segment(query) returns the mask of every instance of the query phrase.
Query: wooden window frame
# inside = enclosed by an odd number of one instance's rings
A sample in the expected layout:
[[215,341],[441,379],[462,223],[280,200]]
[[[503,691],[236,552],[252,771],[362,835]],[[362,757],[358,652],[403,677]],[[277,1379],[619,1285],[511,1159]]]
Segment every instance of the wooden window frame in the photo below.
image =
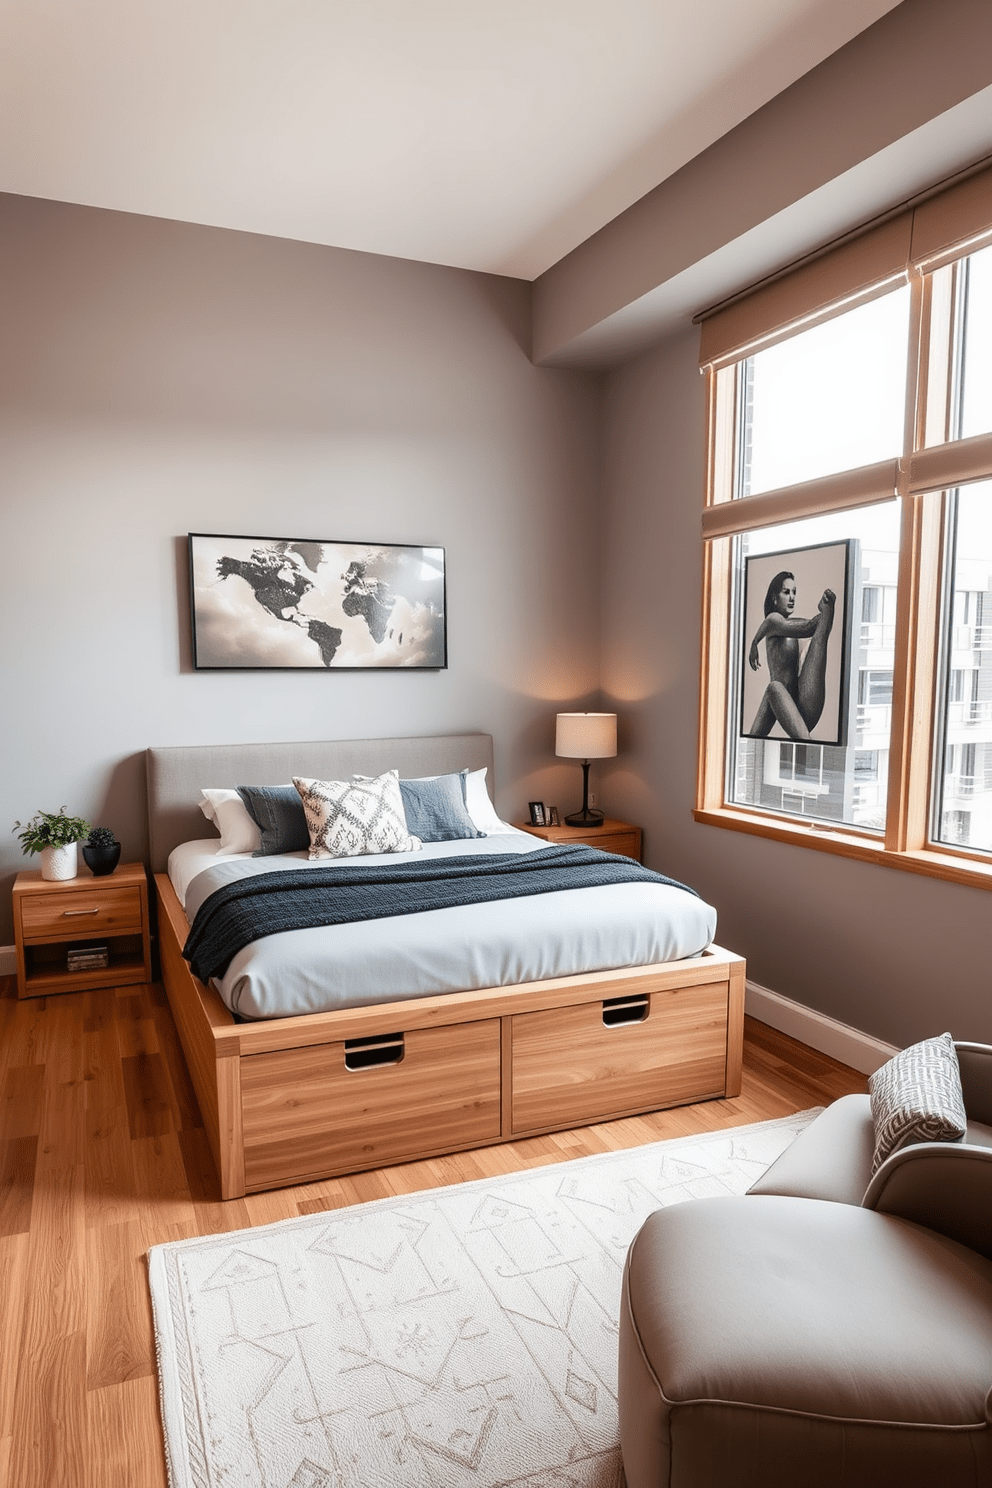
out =
[[[911,235],[924,249],[895,282],[888,262],[876,293],[908,279],[911,293],[905,429],[901,457],[755,496],[734,497],[741,366],[756,349],[806,330],[812,322],[845,312],[872,293],[861,281],[856,294],[839,293],[832,306],[812,305],[788,327],[778,324],[728,353],[726,330],[703,337],[703,346],[720,347],[715,359],[703,365],[707,384],[700,711],[695,819],[699,822],[955,882],[992,889],[992,852],[958,849],[931,841],[931,800],[939,686],[939,651],[946,493],[962,485],[992,478],[992,432],[964,440],[952,438],[954,322],[959,262],[992,241],[992,172],[948,193],[947,212],[927,201]],[[861,507],[895,498],[900,504],[900,546],[886,824],[883,838],[844,824],[805,821],[732,804],[726,798],[730,645],[732,632],[733,544],[735,535],[778,523]],[[743,315],[736,305],[732,314],[753,333],[761,314]],[[956,246],[947,247],[949,227],[965,227]],[[850,247],[842,270],[850,275]]]

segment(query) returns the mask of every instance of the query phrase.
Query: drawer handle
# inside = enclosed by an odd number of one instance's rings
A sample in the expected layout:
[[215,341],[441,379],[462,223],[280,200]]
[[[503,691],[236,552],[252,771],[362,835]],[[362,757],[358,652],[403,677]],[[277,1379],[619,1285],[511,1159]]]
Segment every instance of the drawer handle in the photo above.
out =
[[615,1027],[635,1024],[645,1021],[649,1010],[649,997],[647,993],[634,996],[622,997],[604,1000],[602,1007],[603,1024],[608,1027]]
[[81,916],[96,915],[100,913],[100,907],[88,909],[68,910],[63,911],[63,917],[76,917]]
[[345,1066],[348,1070],[355,1071],[367,1068],[397,1064],[403,1059],[405,1050],[403,1033],[391,1033],[373,1037],[359,1038],[345,1041]]

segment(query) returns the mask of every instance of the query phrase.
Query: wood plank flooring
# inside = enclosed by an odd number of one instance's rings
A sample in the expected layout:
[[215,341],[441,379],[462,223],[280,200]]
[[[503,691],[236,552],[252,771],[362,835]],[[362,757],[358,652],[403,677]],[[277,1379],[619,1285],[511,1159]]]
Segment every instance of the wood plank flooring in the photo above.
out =
[[750,1019],[746,1022],[743,1092],[737,1097],[221,1203],[217,1198],[214,1169],[167,1001],[159,984],[17,1001],[9,978],[0,980],[0,1484],[15,1488],[166,1488],[145,1254],[156,1243],[242,1227],[787,1114],[866,1087],[862,1076]]

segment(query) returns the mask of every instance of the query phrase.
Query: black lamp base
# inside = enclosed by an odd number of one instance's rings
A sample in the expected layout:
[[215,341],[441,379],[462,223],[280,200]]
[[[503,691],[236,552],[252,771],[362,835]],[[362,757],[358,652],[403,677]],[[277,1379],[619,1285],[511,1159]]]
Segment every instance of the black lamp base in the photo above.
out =
[[564,821],[567,825],[576,827],[593,828],[600,827],[604,820],[604,813],[598,809],[590,808],[588,797],[589,760],[584,760],[583,765],[583,803],[581,812],[564,816]]
[[604,813],[596,809],[586,808],[585,810],[574,814],[564,816],[564,822],[570,826],[590,828],[602,827],[605,818]]

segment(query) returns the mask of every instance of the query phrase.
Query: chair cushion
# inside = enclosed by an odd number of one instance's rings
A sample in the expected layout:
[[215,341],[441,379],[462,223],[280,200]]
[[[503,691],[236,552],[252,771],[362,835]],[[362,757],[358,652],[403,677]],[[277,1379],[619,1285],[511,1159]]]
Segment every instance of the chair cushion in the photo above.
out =
[[[631,1488],[668,1481],[660,1465],[671,1456],[671,1484],[713,1482],[716,1426],[728,1451],[758,1454],[753,1476],[740,1464],[733,1483],[787,1482],[789,1477],[763,1476],[759,1464],[781,1459],[793,1482],[863,1483],[879,1429],[887,1434],[886,1461],[898,1461],[906,1482],[982,1483],[992,1468],[986,1400],[992,1380],[992,1263],[954,1242],[900,1219],[842,1203],[774,1196],[696,1200],[655,1212],[631,1245],[624,1285],[620,1344],[621,1435]],[[801,1454],[817,1442],[846,1466],[836,1477],[804,1473]],[[933,1476],[934,1463],[952,1464],[950,1476]]]
[[750,1195],[771,1194],[824,1199],[860,1206],[870,1179],[874,1139],[869,1096],[853,1094],[838,1099],[823,1111],[800,1135],[749,1190]]
[[986,1396],[992,1383],[992,1263],[954,1242],[895,1217],[825,1201],[753,1196],[697,1200],[658,1211],[647,1220],[631,1246],[628,1279],[632,1316],[665,1398],[673,1403],[712,1399],[842,1418],[953,1426],[986,1426]]

